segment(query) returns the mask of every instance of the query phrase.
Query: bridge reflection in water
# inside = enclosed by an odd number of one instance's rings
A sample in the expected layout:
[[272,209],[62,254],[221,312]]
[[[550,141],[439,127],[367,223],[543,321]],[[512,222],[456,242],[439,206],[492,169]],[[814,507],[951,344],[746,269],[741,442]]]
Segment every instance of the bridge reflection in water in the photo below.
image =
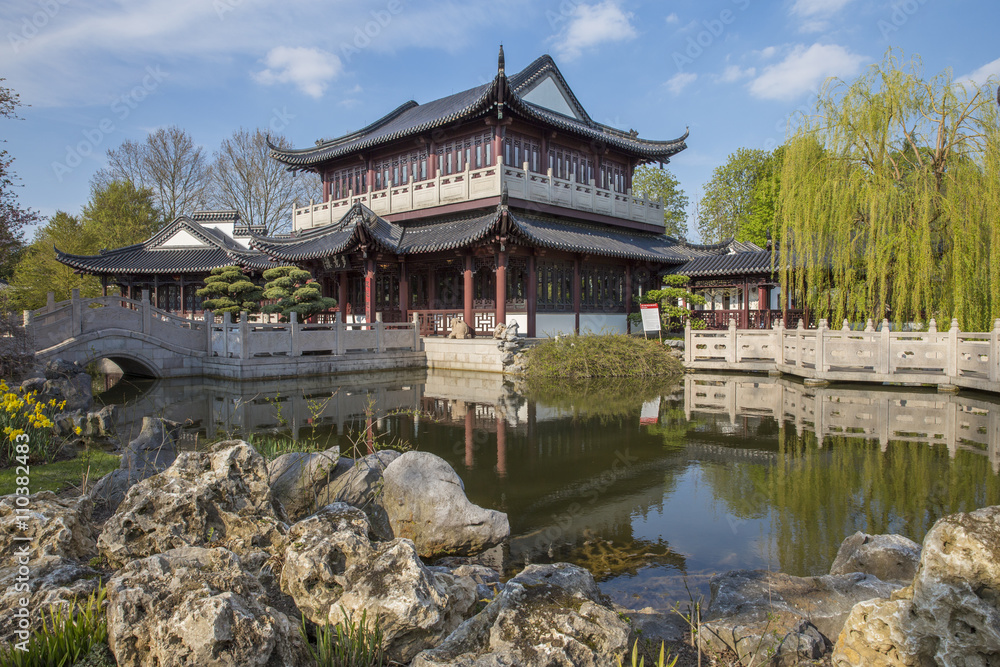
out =
[[1000,472],[1000,413],[996,402],[964,395],[938,393],[934,391],[851,385],[836,387],[809,387],[783,379],[726,375],[699,374],[685,375],[684,410],[688,421],[695,413],[726,414],[734,424],[741,417],[770,417],[776,420],[795,424],[798,431],[808,430],[814,433],[819,447],[828,436],[848,436],[878,441],[884,453],[891,442],[910,442],[946,446],[952,458],[959,451],[967,451],[988,456],[994,474]]
[[[765,377],[688,375],[679,384],[662,381],[555,384],[519,391],[496,375],[407,371],[276,382],[155,381],[124,404],[121,429],[134,435],[144,414],[191,422],[184,443],[193,448],[220,437],[273,432],[364,451],[375,439],[406,442],[444,457],[459,473],[473,502],[509,513],[513,536],[494,556],[510,572],[532,562],[567,560],[590,567],[607,593],[624,604],[665,608],[693,593],[707,594],[711,574],[735,568],[770,568],[801,575],[826,573],[842,539],[855,531],[902,533],[918,541],[939,516],[1000,502],[998,405],[980,398],[907,389],[807,388],[790,381]],[[122,402],[125,391],[115,387],[108,396]]]

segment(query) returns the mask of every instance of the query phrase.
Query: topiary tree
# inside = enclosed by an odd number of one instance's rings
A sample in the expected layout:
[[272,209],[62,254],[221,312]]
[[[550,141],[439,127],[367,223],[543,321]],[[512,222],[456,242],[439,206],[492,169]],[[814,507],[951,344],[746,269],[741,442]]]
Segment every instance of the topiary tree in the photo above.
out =
[[243,311],[250,313],[261,312],[261,301],[264,297],[262,288],[252,282],[240,266],[228,266],[213,269],[205,282],[205,287],[197,290],[196,294],[204,299],[203,308],[218,313],[239,313]]
[[297,312],[301,322],[312,316],[336,307],[338,302],[334,299],[322,296],[319,285],[308,272],[296,267],[284,266],[266,270],[262,275],[267,281],[263,295],[265,299],[273,300],[276,302],[263,306],[263,313],[281,313],[281,321],[288,321],[291,312]]
[[[679,306],[678,301],[683,298],[688,306],[706,304],[705,298],[687,290],[686,287],[690,280],[686,275],[665,275],[663,279],[664,288],[648,291],[639,299],[640,303],[659,303],[660,307],[661,324],[664,330],[672,330],[675,322],[680,326],[690,314],[688,307]],[[693,328],[702,328],[697,325]]]

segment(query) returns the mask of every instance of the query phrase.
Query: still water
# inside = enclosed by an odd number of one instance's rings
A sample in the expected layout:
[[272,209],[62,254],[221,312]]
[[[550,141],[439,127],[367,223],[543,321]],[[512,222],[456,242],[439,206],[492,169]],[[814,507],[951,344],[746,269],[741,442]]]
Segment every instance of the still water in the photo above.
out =
[[135,435],[142,416],[154,415],[188,423],[183,444],[194,448],[221,437],[273,433],[364,452],[372,446],[401,445],[441,455],[460,473],[472,502],[508,513],[512,535],[498,555],[509,574],[533,562],[571,561],[590,568],[606,593],[623,605],[668,609],[676,602],[709,595],[708,581],[712,574],[737,568],[768,568],[797,575],[826,574],[842,539],[856,531],[901,533],[919,542],[938,517],[1000,502],[1000,404],[978,394],[944,395],[931,390],[850,386],[807,388],[794,381],[762,377],[691,375],[677,381],[621,381],[515,387],[492,375],[417,371],[324,379],[238,383],[206,380],[116,384],[99,399],[121,404],[120,434]]

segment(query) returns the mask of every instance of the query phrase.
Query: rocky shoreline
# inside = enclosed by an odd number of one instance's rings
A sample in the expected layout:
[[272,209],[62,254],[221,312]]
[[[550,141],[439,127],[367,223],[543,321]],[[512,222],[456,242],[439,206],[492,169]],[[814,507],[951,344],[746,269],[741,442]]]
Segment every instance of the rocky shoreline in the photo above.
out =
[[[14,495],[0,497],[0,642],[17,642],[22,628],[14,614],[26,593],[17,587],[27,567],[28,618],[32,627],[40,625],[43,611],[87,596],[104,586],[107,592],[108,661],[92,665],[310,665],[302,623],[335,624],[347,618],[379,618],[385,652],[395,663],[424,667],[452,665],[616,665],[639,639],[680,648],[691,634],[678,615],[617,607],[602,595],[590,572],[572,564],[530,565],[507,581],[476,557],[509,538],[507,515],[471,504],[456,472],[432,453],[380,451],[355,459],[340,456],[339,449],[285,454],[268,463],[250,444],[237,440],[221,442],[204,452],[177,451],[175,423],[148,418],[139,436],[124,449],[120,468],[105,477],[85,496],[60,497],[46,491],[30,496],[27,534],[16,524],[24,518]],[[765,571],[732,571],[712,578],[710,603],[694,623],[696,644],[708,664],[859,665],[991,664],[1000,653],[1000,506],[940,518],[919,545],[899,535],[849,535],[827,575],[806,578]],[[100,423],[86,411],[81,405],[67,423]],[[23,564],[14,558],[22,544],[16,536],[29,537]],[[82,383],[69,377],[67,391]],[[41,390],[57,378],[41,378]]]

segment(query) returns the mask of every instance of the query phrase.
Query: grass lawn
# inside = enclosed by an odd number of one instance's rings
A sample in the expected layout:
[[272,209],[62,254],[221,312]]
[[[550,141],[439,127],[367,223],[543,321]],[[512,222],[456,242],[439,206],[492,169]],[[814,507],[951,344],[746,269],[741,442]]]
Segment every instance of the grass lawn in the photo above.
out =
[[[89,469],[89,485],[93,484],[104,475],[118,467],[120,457],[97,449],[88,449],[81,452],[76,458],[43,465],[31,465],[29,472],[29,489],[32,494],[45,490],[49,490],[58,493],[72,487],[80,487],[84,473]],[[16,486],[15,481],[18,476],[16,468],[0,469],[0,495],[12,494]]]

